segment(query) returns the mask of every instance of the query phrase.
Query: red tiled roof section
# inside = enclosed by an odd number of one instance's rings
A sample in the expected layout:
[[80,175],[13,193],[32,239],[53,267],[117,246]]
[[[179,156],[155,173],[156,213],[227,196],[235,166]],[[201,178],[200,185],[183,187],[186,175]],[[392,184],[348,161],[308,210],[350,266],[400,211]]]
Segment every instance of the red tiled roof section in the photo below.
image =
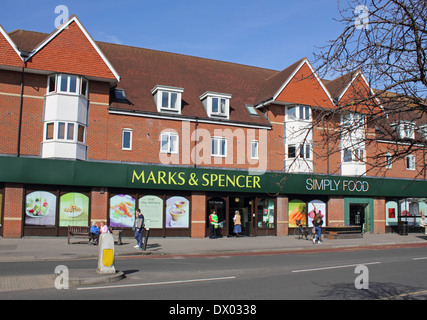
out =
[[122,78],[117,87],[125,90],[125,94],[131,105],[120,103],[112,103],[111,108],[126,109],[153,113],[158,112],[151,91],[156,85],[160,85],[184,88],[182,99],[182,116],[209,118],[199,97],[207,91],[230,94],[232,95],[230,105],[231,109],[229,121],[265,125],[269,125],[268,121],[261,113],[259,117],[251,116],[246,109],[245,104],[254,104],[265,79],[274,75],[277,71],[213,60],[172,53],[99,42],[98,45]]
[[22,60],[14,49],[2,34],[0,31],[0,65],[10,66],[15,67],[22,67]]
[[[39,70],[45,70],[55,72],[69,73],[101,78],[114,79],[115,77],[111,71],[79,27],[76,22],[72,22],[68,27],[64,29],[35,54],[27,63],[27,68]],[[36,42],[35,40],[32,44]]]

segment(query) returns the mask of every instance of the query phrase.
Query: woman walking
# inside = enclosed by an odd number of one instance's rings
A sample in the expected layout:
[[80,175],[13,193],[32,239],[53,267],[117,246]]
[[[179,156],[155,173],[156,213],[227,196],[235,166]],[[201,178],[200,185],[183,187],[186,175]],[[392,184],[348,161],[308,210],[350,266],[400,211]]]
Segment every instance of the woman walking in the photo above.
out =
[[236,210],[233,219],[234,223],[234,227],[233,231],[236,235],[236,237],[239,237],[239,233],[241,233],[241,216],[238,210]]
[[322,241],[320,240],[321,234],[321,227],[323,224],[323,222],[322,217],[320,213],[317,213],[313,220],[313,224],[315,228],[316,232],[315,238],[313,240],[313,244],[319,243]]

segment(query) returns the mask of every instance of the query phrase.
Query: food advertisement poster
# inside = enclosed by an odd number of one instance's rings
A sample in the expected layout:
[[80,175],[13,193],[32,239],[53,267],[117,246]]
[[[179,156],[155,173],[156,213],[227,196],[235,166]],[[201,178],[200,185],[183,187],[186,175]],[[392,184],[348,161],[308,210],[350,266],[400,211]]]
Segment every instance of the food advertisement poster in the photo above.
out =
[[89,197],[83,194],[79,193],[68,193],[61,196],[60,199],[59,226],[63,227],[72,226],[89,226]]
[[163,228],[163,213],[164,203],[162,198],[156,196],[152,196],[148,195],[140,198],[138,203],[142,213],[144,215],[144,219],[146,228]]
[[109,216],[110,220],[110,226],[116,228],[133,227],[135,219],[135,206],[136,200],[132,196],[128,195],[120,194],[121,195],[116,195],[110,198],[110,212]]
[[186,198],[178,196],[174,196],[166,200],[166,228],[189,228],[189,214],[190,216],[189,207],[189,202]]
[[37,191],[27,194],[25,201],[25,225],[30,226],[30,225],[37,226],[55,226],[56,222],[56,196],[50,192],[40,191]]
[[308,203],[308,225],[309,227],[313,227],[313,220],[316,214],[319,212],[323,220],[323,226],[327,225],[326,224],[326,205],[323,201],[319,200],[313,200]]
[[305,202],[304,202],[300,200],[291,200],[288,207],[289,211],[289,227],[297,227],[296,221],[300,219],[302,223],[305,227],[306,226],[307,220],[307,210]]

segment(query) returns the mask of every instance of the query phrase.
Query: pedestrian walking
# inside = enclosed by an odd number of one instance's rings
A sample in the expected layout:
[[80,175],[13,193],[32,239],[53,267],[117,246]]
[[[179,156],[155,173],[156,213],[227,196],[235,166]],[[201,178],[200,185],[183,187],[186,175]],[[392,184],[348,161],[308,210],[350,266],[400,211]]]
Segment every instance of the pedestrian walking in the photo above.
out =
[[323,224],[323,220],[321,214],[319,213],[317,213],[314,218],[313,220],[313,224],[315,228],[316,234],[314,238],[313,239],[313,244],[319,243],[321,242],[320,237],[321,239],[321,228]]
[[235,233],[237,238],[238,236],[239,238],[239,233],[241,233],[242,232],[241,227],[241,216],[239,210],[236,210],[233,218],[234,226],[233,233]]
[[209,238],[212,239],[216,239],[217,237],[216,230],[218,227],[218,217],[215,210],[209,215],[209,220],[210,234]]
[[134,247],[138,249],[143,249],[143,234],[145,226],[144,221],[144,217],[139,208],[136,211],[136,215],[135,219],[134,228],[135,233],[134,234],[134,238],[136,239],[137,243]]

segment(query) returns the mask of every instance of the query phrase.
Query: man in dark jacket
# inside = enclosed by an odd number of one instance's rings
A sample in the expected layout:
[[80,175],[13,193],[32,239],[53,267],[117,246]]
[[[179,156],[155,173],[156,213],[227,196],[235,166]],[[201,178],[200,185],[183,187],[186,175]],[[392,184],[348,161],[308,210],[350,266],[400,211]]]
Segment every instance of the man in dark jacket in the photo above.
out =
[[144,217],[139,208],[136,211],[136,216],[134,226],[135,231],[134,238],[136,239],[137,243],[136,247],[134,248],[143,249],[143,242],[142,237],[143,239],[144,226],[145,228],[144,221]]

